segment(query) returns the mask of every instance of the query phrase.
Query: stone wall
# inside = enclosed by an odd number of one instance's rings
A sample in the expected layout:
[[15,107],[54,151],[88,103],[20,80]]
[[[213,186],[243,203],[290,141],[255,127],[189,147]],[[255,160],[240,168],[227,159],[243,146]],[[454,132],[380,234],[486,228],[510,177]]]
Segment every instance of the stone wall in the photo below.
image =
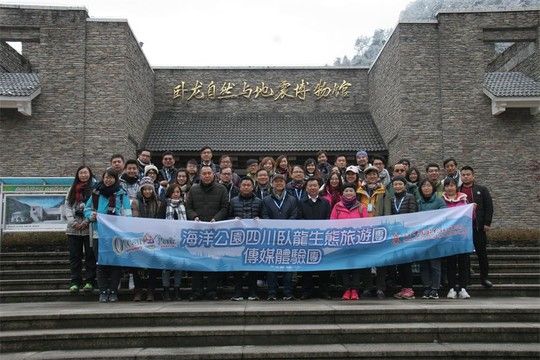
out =
[[[127,158],[135,156],[135,151],[142,141],[144,133],[153,113],[153,72],[126,21],[88,20],[86,10],[3,6],[0,21],[4,25],[24,25],[39,26],[40,42],[23,42],[23,51],[41,77],[41,94],[32,101],[33,116],[25,117],[13,111],[2,111],[0,134],[4,140],[0,145],[2,167],[0,176],[30,176],[71,175],[80,164],[87,163],[99,173],[107,166],[111,153],[123,153]],[[27,137],[29,146],[19,146]],[[20,166],[29,163],[33,166]]]
[[[250,112],[361,112],[368,111],[368,92],[367,69],[353,68],[329,68],[185,68],[155,69],[155,93],[154,97],[155,111],[174,110],[186,112],[231,112],[235,113]],[[173,88],[182,82],[186,82],[186,88],[192,88],[197,80],[202,81],[205,92],[210,82],[215,81],[218,94],[224,82],[231,82],[235,84],[234,93],[241,93],[244,81],[254,90],[262,81],[274,89],[274,97],[264,98],[254,98],[253,92],[250,99],[243,97],[232,99],[207,99],[186,101],[179,98],[173,100]],[[335,83],[341,84],[344,80],[351,84],[348,97],[332,96],[318,100],[313,93],[315,85],[321,80],[333,89]],[[294,93],[294,87],[303,80],[310,84],[306,86],[309,90],[304,101],[298,99],[287,98],[274,100],[280,83],[285,80],[290,83],[289,93]],[[188,92],[185,97],[192,93]]]
[[397,152],[401,151],[402,142],[400,136],[401,128],[403,123],[402,102],[402,90],[400,70],[400,64],[401,60],[399,55],[400,47],[400,27],[398,26],[394,31],[376,61],[372,66],[369,72],[369,99],[370,111],[381,135],[388,148],[391,159]]
[[39,26],[39,43],[31,43],[30,47],[22,47],[25,54],[29,48],[39,48],[39,57],[29,52],[27,57],[39,72],[41,83],[41,94],[32,101],[33,113],[31,117],[23,117],[14,112],[3,113],[0,123],[0,164],[0,176],[49,176],[70,175],[83,160],[80,139],[83,132],[85,73],[85,38],[87,13],[83,10],[60,10],[2,6],[0,13],[0,23],[4,26]]
[[26,59],[7,43],[3,41],[0,41],[0,73],[4,72],[13,73],[26,73],[31,72],[31,68],[30,64],[27,59]]
[[[490,101],[483,91],[483,79],[489,60],[490,44],[482,41],[483,28],[521,27],[538,27],[540,12],[522,12],[439,14],[440,47],[441,51],[441,101],[443,158],[453,156],[457,158],[460,166],[467,164],[473,166],[477,172],[478,181],[488,186],[491,190],[495,200],[495,226],[508,226],[537,227],[539,219],[539,206],[540,192],[534,185],[538,182],[539,170],[537,136],[540,132],[540,115],[531,116],[528,109],[508,110],[499,116],[491,116]],[[539,56],[536,60],[538,66]]]

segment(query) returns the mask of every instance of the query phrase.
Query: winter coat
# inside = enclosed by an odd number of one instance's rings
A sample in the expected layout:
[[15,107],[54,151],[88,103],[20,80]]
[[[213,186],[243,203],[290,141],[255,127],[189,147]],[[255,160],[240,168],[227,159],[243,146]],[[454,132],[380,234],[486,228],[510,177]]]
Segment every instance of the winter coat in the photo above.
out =
[[331,212],[330,219],[348,219],[363,218],[368,217],[367,210],[360,202],[356,205],[349,209],[344,205],[342,201],[339,201],[334,207]]
[[226,189],[223,185],[213,182],[208,185],[202,183],[193,185],[190,190],[187,196],[186,207],[186,211],[188,220],[193,220],[198,217],[202,221],[210,221],[213,219],[216,221],[224,220],[227,218],[229,205],[228,194]]
[[[475,223],[478,230],[483,231],[485,225],[491,226],[493,215],[493,203],[492,198],[488,189],[484,186],[474,183],[472,189],[473,198],[468,200],[469,203],[476,203],[477,205],[475,209]],[[462,186],[460,189],[464,187]]]
[[[368,212],[368,217],[381,216],[384,214],[384,200],[386,192],[384,186],[380,184],[375,188],[370,197],[368,193],[366,184],[362,184],[357,190],[360,202],[365,206]],[[371,203],[371,212],[370,210],[370,205]]]
[[76,202],[76,200],[72,206],[69,206],[67,200],[63,209],[63,213],[67,220],[66,234],[69,235],[84,236],[88,236],[89,232],[88,226],[81,230],[73,228],[73,225],[80,223],[84,223],[89,224],[88,220],[84,218],[84,214],[85,202]]
[[[90,220],[91,216],[94,211],[101,214],[107,214],[108,208],[109,203],[108,198],[102,195],[96,195],[95,193],[87,200],[84,210],[84,218],[91,222],[93,235],[93,238],[97,239],[99,236],[97,230],[97,225],[96,221]],[[115,206],[115,215],[126,216],[132,216],[132,211],[130,202],[129,198],[123,189],[119,187],[115,194],[116,195]],[[94,206],[94,198],[97,197],[97,210]]]
[[340,201],[339,199],[340,199],[341,195],[338,195],[337,198],[340,198],[338,199],[334,198],[330,192],[326,190],[326,184],[323,184],[320,191],[320,195],[330,203],[332,209],[334,207],[336,203]]
[[251,219],[256,217],[260,218],[262,211],[262,200],[258,198],[253,194],[249,197],[245,197],[241,195],[232,198],[230,204],[229,218]]
[[229,201],[233,198],[239,195],[239,189],[240,188],[236,187],[232,182],[228,184],[222,184],[226,189],[227,190],[228,198]]
[[[393,196],[389,196],[387,195],[385,199],[384,212],[385,215],[391,215],[411,213],[418,211],[418,207],[417,202],[414,196],[410,193],[406,193],[402,203],[401,199],[396,199],[395,195]],[[399,206],[399,212],[395,207]],[[398,201],[396,205],[396,200]]]
[[286,186],[285,192],[286,191],[291,196],[295,198],[296,200],[301,201],[307,198],[308,196],[306,191],[304,187],[300,190],[296,189],[292,186],[292,182],[289,182]]
[[267,188],[259,187],[258,184],[255,188],[254,193],[256,197],[262,200],[263,199],[267,196],[269,196],[271,191],[271,187],[269,186],[265,187]]
[[443,199],[447,207],[450,208],[465,205],[468,203],[466,194],[459,192],[456,195],[455,199],[451,199],[445,194],[447,193],[443,193],[442,199]]
[[[407,182],[406,187],[406,189],[407,193],[412,194],[414,197],[417,202],[421,197],[419,190],[417,186],[417,185]],[[391,182],[386,188],[386,196],[389,197],[393,197],[394,195],[394,190]]]
[[443,199],[439,197],[436,193],[432,195],[430,199],[426,200],[422,197],[421,198],[418,202],[418,211],[426,211],[433,210],[442,209],[447,207]]
[[[262,214],[262,218],[267,219],[297,219],[299,214],[298,207],[298,202],[296,198],[288,194],[285,190],[283,193],[284,198],[280,200],[276,196],[273,192],[268,196],[263,199]],[[281,208],[278,207],[279,203],[280,205],[283,199],[283,203]]]
[[390,183],[391,182],[390,175],[387,169],[383,169],[379,174],[379,178],[383,186],[387,187]]
[[309,198],[303,200],[299,202],[300,213],[299,216],[300,219],[312,220],[323,219],[329,219],[331,212],[331,207],[329,202],[325,199],[319,196],[315,201]]
[[170,183],[174,182],[176,178],[177,174],[177,169],[173,167],[171,168],[166,168],[164,167],[159,170],[158,175],[158,179],[157,177],[158,182],[164,181],[164,180]]

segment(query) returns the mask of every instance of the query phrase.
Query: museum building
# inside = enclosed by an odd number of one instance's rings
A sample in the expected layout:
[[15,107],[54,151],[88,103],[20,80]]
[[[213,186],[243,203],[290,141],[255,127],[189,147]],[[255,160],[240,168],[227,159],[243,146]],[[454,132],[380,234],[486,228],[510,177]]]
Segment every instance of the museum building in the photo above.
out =
[[[540,10],[440,12],[434,21],[398,23],[372,67],[152,67],[126,20],[91,18],[85,8],[0,5],[0,176],[70,176],[81,163],[88,164],[98,173],[106,167],[111,153],[121,153],[130,159],[141,146],[153,151],[153,161],[159,164],[162,151],[172,151],[182,165],[206,145],[213,148],[215,158],[230,153],[236,168],[244,168],[246,159],[287,154],[293,162],[300,163],[323,148],[332,155],[345,154],[352,160],[359,149],[385,156],[390,164],[403,157],[408,158],[422,170],[429,161],[441,164],[444,158],[455,157],[459,166],[468,164],[475,168],[479,182],[488,186],[496,200],[494,227],[538,227],[540,195],[540,163],[538,147],[540,111]],[[22,55],[9,46],[6,41],[22,42]],[[181,38],[175,38],[174,45],[182,47]]]

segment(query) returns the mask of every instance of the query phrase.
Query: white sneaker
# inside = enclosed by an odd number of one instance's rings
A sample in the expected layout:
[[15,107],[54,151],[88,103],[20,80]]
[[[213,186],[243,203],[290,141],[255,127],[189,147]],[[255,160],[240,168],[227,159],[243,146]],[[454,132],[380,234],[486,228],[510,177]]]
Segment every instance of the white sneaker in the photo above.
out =
[[455,299],[457,298],[457,294],[455,290],[452,288],[451,288],[447,295],[447,298],[451,299]]
[[466,299],[470,298],[470,296],[467,292],[465,288],[462,288],[459,293],[458,295],[459,299]]

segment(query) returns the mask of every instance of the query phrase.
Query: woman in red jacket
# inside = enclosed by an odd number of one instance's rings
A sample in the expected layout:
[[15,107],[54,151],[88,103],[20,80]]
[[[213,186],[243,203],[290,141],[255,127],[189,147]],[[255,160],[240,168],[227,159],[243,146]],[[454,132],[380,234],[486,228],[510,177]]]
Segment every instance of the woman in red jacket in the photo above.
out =
[[[343,194],[340,201],[334,206],[329,219],[348,219],[363,218],[368,216],[366,207],[359,202],[356,196],[356,184],[348,183],[343,185]],[[359,295],[360,280],[361,270],[359,269],[350,269],[342,271],[344,292],[342,298],[344,300],[359,300]]]

